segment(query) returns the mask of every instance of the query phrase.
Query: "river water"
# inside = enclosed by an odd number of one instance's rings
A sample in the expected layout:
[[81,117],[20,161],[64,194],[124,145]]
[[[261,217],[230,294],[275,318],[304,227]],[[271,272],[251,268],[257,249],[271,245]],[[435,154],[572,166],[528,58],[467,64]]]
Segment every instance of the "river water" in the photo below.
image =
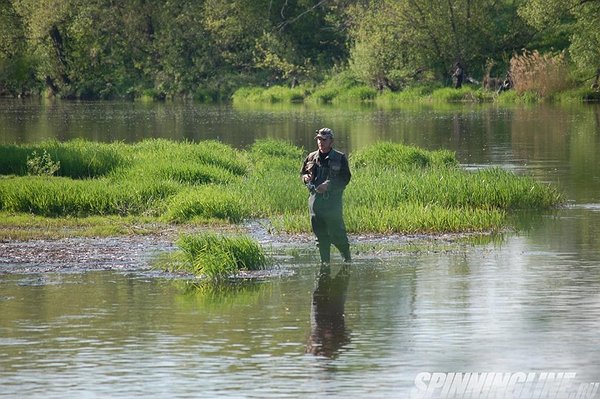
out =
[[[184,140],[218,139],[242,149],[261,137],[283,138],[311,150],[314,129],[327,125],[335,130],[337,147],[349,153],[379,140],[454,150],[464,167],[474,169],[493,165],[532,175],[538,180],[558,185],[568,201],[564,209],[515,216],[516,231],[476,243],[425,244],[426,250],[412,250],[393,255],[358,254],[348,269],[335,258],[330,270],[320,269],[310,245],[272,249],[277,263],[275,276],[216,290],[190,287],[187,280],[154,272],[150,267],[152,257],[160,255],[160,247],[151,246],[137,263],[119,264],[118,256],[109,270],[85,272],[85,264],[67,273],[20,272],[18,259],[2,263],[0,277],[0,397],[57,398],[121,398],[144,397],[185,398],[312,398],[323,397],[368,398],[451,397],[442,390],[455,374],[528,376],[501,397],[599,397],[600,365],[600,161],[600,105],[509,107],[459,105],[432,108],[415,106],[396,109],[286,106],[247,108],[185,104],[24,102],[0,100],[0,143],[33,142],[50,138],[136,141],[153,136]],[[485,397],[490,387],[484,384],[481,391],[467,391],[454,397]],[[574,383],[557,394],[558,380]],[[397,236],[399,244],[413,241]]]

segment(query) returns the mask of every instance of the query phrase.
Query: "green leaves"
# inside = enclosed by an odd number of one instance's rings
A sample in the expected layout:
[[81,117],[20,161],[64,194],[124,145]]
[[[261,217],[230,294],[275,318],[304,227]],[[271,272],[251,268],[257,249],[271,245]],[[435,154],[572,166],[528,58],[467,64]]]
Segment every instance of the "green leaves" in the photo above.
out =
[[519,14],[523,16],[531,25],[545,32],[565,31],[570,40],[569,47],[570,55],[581,71],[590,74],[600,67],[600,25],[597,20],[600,13],[600,1],[596,0],[587,1],[567,0],[528,0],[519,10]]
[[[0,3],[0,94],[26,94],[44,90],[65,98],[132,98],[145,97],[158,99],[185,96],[208,102],[226,99],[240,86],[275,84],[289,85],[295,77],[303,84],[349,69],[360,84],[376,89],[402,90],[416,83],[448,83],[453,63],[461,61],[469,77],[483,77],[486,60],[493,59],[497,64],[496,76],[505,76],[512,52],[525,48],[542,51],[570,49],[569,56],[588,79],[600,64],[600,1],[522,0],[514,2],[489,0],[385,0],[375,1],[347,0],[200,0],[192,2],[150,0],[125,2],[102,0],[11,0]],[[337,95],[332,88],[317,94],[325,103]],[[351,96],[360,98],[372,96],[372,92],[362,89]],[[538,29],[533,35],[525,20]],[[304,94],[297,92],[293,96],[300,100]],[[277,93],[273,93],[273,101],[278,101]]]

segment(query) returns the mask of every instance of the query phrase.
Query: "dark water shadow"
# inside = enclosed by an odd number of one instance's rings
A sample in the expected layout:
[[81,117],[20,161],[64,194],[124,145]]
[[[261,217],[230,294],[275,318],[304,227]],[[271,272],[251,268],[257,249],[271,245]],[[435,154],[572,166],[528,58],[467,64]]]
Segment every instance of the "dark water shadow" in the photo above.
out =
[[320,268],[312,298],[311,319],[311,333],[305,349],[305,353],[332,358],[338,357],[341,349],[350,342],[350,332],[347,328],[345,321],[345,306],[347,290],[350,279],[351,272],[350,265],[344,264],[334,276],[329,265],[325,265]]

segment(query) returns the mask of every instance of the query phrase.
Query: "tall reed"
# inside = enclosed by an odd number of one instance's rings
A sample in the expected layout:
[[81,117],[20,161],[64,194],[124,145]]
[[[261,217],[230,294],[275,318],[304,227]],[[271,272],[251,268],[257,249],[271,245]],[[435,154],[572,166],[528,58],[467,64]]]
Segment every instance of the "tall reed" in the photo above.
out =
[[524,50],[522,54],[515,54],[510,61],[510,74],[513,81],[513,87],[519,93],[532,92],[543,98],[546,98],[560,91],[567,89],[570,85],[568,78],[568,71],[565,59],[564,53],[554,54],[547,53],[543,55],[536,50],[531,51]]

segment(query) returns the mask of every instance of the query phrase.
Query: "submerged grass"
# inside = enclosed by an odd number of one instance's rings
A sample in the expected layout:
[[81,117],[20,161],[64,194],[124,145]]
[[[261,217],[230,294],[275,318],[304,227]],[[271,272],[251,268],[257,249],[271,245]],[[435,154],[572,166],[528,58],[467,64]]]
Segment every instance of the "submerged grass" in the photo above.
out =
[[[160,223],[185,223],[190,221],[206,223],[237,223],[250,218],[269,218],[279,230],[289,232],[309,232],[310,228],[307,213],[307,191],[300,182],[298,173],[305,151],[288,142],[273,140],[259,140],[246,150],[237,150],[216,141],[194,143],[163,140],[147,140],[133,145],[92,143],[80,141],[46,145],[0,146],[0,153],[21,152],[24,156],[13,158],[14,165],[4,164],[0,178],[0,212],[21,213],[48,217],[135,216],[151,217]],[[345,195],[345,210],[349,231],[378,233],[457,232],[492,230],[504,227],[507,213],[521,209],[547,209],[561,203],[562,199],[554,187],[542,184],[529,177],[498,169],[469,172],[460,168],[454,154],[448,151],[427,151],[420,148],[385,142],[349,154],[353,177]],[[49,150],[60,160],[60,171],[66,158],[56,154],[78,153],[87,155],[75,157],[81,165],[71,160],[71,170],[87,172],[69,173],[73,176],[26,176],[21,173],[29,153],[42,148]],[[90,169],[87,157],[103,160]]]

